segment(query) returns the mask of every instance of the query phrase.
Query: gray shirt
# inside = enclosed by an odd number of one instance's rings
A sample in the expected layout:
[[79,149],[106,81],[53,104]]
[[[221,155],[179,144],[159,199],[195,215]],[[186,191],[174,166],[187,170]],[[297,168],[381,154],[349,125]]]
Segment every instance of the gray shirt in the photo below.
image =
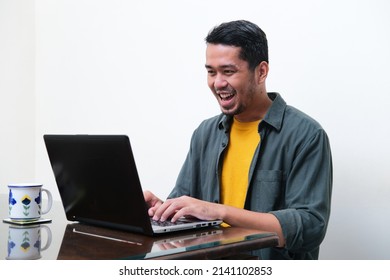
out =
[[[276,216],[281,225],[286,244],[284,248],[269,248],[252,252],[263,259],[318,259],[319,247],[325,235],[330,214],[330,210],[332,186],[332,162],[330,144],[326,133],[316,121],[295,108],[288,105],[278,93],[267,93],[273,102],[266,115],[259,125],[258,129],[261,139],[251,163],[249,174],[249,182],[245,205],[245,209],[266,213],[271,213]],[[174,188],[168,197],[175,197],[186,195],[212,202],[218,203],[220,199],[220,184],[223,156],[229,140],[229,131],[233,118],[221,114],[202,122],[194,132],[192,137],[189,151]]]

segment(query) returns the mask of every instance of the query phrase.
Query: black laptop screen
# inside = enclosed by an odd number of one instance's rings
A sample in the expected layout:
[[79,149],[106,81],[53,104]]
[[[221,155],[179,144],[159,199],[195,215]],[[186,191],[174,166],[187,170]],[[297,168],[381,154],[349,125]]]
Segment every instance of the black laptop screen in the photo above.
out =
[[44,140],[57,185],[68,220],[86,222],[126,229],[130,226],[130,230],[151,231],[149,220],[140,182],[133,155],[129,139],[126,135],[44,135]]

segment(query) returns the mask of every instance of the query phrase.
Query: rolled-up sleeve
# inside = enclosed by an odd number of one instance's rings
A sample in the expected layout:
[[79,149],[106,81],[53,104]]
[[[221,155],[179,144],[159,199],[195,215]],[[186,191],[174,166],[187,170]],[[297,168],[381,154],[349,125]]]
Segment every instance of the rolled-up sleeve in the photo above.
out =
[[286,249],[292,252],[305,252],[310,251],[318,247],[323,240],[327,227],[330,214],[330,209],[332,186],[332,161],[330,147],[328,138],[324,130],[319,129],[302,147],[295,157],[285,183],[285,190],[284,209],[271,211],[279,220],[286,240]]

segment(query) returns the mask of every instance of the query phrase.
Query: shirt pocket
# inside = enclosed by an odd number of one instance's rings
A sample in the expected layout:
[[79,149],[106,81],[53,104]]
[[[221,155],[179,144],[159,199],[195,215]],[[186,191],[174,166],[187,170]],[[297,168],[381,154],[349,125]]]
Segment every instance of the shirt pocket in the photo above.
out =
[[250,203],[249,208],[254,211],[261,212],[267,212],[279,209],[282,202],[283,194],[283,172],[280,170],[258,170],[255,175],[252,182],[248,199]]

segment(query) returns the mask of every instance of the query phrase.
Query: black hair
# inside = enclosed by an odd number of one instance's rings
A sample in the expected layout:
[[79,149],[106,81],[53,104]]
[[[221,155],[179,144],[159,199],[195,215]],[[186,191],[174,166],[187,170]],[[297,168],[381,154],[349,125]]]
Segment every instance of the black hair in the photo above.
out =
[[241,47],[240,55],[240,59],[247,61],[249,66],[249,69],[253,71],[262,61],[266,61],[268,64],[268,45],[266,35],[256,24],[245,20],[236,20],[238,21],[225,22],[213,28],[209,33],[205,39],[206,43],[213,44],[220,44],[230,46]]

